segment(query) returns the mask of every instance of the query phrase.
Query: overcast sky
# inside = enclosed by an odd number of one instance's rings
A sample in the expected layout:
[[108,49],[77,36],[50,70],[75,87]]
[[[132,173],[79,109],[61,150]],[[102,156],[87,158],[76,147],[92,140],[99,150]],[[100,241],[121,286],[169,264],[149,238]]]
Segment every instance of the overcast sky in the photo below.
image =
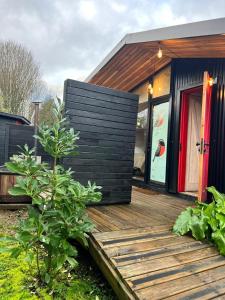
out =
[[89,74],[124,35],[127,33],[184,23],[221,17],[225,17],[225,0],[149,0],[0,0],[0,40],[13,40],[24,45],[31,50],[35,58],[40,64],[43,77],[51,87],[59,90],[62,86],[65,79],[70,78],[80,80],[84,80]]

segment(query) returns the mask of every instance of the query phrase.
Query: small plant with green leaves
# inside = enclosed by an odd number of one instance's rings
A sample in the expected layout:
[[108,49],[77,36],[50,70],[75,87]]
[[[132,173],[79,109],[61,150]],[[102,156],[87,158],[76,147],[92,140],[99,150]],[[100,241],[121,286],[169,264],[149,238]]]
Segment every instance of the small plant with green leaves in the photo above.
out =
[[52,158],[52,164],[42,163],[38,163],[34,155],[34,150],[30,149],[25,145],[22,152],[18,155],[12,157],[10,162],[6,163],[6,167],[11,171],[21,175],[17,179],[17,183],[10,190],[10,195],[25,195],[30,197],[32,201],[32,205],[28,208],[28,217],[20,222],[15,237],[8,240],[15,242],[17,246],[11,249],[12,256],[17,257],[22,253],[26,253],[27,259],[30,264],[36,266],[36,280],[39,285],[47,285],[50,289],[54,289],[54,283],[62,274],[66,274],[76,267],[77,263],[76,257],[77,253],[75,246],[70,244],[71,240],[75,239],[87,246],[87,233],[93,229],[93,225],[86,214],[86,207],[87,203],[100,201],[101,197],[100,188],[94,184],[88,183],[87,187],[82,185],[73,179],[73,173],[70,169],[65,170],[63,166],[59,164],[59,160],[66,156],[70,156],[76,154],[76,142],[79,138],[78,133],[74,133],[74,129],[67,129],[66,119],[63,116],[63,105],[58,102],[54,110],[56,121],[52,127],[43,124],[39,129],[39,133],[36,137],[45,150]]
[[173,227],[173,232],[179,235],[183,235],[189,233],[197,240],[207,240],[215,244],[219,250],[220,254],[225,256],[225,195],[217,191],[215,187],[209,187],[208,190],[213,195],[213,199],[210,204],[197,202],[195,207],[189,207],[184,210],[178,217]]

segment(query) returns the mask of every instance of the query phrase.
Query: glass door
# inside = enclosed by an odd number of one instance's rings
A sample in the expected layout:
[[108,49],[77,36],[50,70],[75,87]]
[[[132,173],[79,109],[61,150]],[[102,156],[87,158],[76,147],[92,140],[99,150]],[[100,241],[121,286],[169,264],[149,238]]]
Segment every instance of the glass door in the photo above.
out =
[[166,183],[167,154],[168,138],[168,130],[169,108],[169,96],[165,96],[154,100],[152,102],[150,105],[151,115],[150,134],[149,147],[150,145],[149,160],[149,180],[150,184],[152,183],[160,185],[165,185]]

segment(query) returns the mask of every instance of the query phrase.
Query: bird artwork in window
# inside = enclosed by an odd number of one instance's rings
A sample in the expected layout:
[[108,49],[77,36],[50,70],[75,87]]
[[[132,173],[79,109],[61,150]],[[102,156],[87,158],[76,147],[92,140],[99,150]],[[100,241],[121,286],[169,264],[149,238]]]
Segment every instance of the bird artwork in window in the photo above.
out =
[[155,157],[161,157],[165,152],[165,143],[163,139],[159,139],[157,148],[154,155],[153,161],[154,163]]

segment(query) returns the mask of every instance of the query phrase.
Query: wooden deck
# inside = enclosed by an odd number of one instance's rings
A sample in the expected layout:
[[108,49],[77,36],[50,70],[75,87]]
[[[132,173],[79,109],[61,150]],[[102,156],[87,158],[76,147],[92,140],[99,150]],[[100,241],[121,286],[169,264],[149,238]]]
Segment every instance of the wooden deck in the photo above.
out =
[[219,255],[216,249],[209,244],[196,241],[190,237],[178,237],[171,233],[171,227],[176,217],[186,206],[191,205],[190,201],[184,200],[150,191],[133,188],[132,203],[128,205],[114,205],[89,208],[89,214],[96,225],[96,232],[90,235],[90,251],[96,262],[112,286],[119,299],[143,299],[147,300],[162,299],[179,300],[204,299],[225,299],[225,258]]

